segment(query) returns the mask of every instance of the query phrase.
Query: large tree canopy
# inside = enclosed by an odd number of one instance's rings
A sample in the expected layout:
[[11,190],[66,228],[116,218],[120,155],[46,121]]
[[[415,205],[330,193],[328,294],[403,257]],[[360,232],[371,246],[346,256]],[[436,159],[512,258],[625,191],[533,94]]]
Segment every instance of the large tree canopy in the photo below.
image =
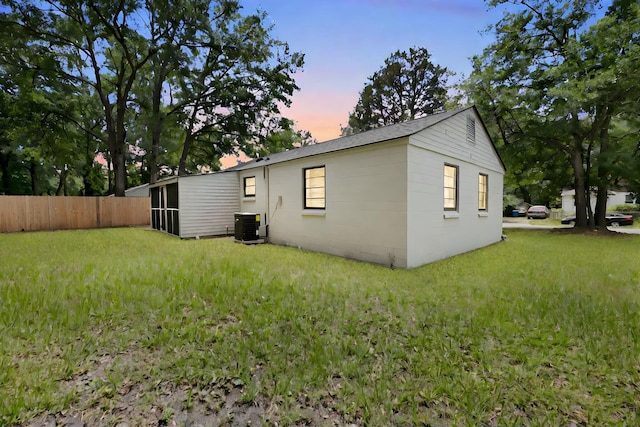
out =
[[[465,85],[468,94],[483,113],[501,146],[506,162],[511,165],[509,180],[524,191],[541,182],[560,182],[567,179],[564,170],[571,169],[576,193],[577,227],[604,226],[606,195],[610,185],[626,178],[624,172],[631,160],[628,132],[637,133],[637,115],[640,90],[640,79],[634,78],[640,56],[638,37],[640,33],[639,4],[628,0],[614,1],[603,16],[598,16],[603,2],[592,0],[577,0],[570,2],[549,2],[541,0],[493,0],[487,3],[493,7],[512,4],[495,27],[496,41],[485,49],[482,55],[474,58],[474,71]],[[598,187],[598,201],[595,214],[589,214],[588,195],[592,187]],[[589,225],[588,218],[596,218]]]
[[[59,126],[67,123],[88,136],[77,138],[79,143],[95,139],[94,152],[104,146],[104,156],[113,169],[113,191],[121,197],[127,185],[127,165],[142,165],[149,180],[154,181],[164,166],[184,174],[202,166],[215,168],[222,155],[242,150],[253,144],[263,145],[270,130],[281,131],[281,125],[291,123],[280,116],[280,106],[289,104],[292,93],[297,89],[292,76],[303,63],[303,55],[289,51],[287,44],[272,37],[264,12],[244,14],[237,0],[100,0],[3,0],[9,11],[0,15],[3,36],[22,35],[24,71],[55,78],[59,87],[47,87],[48,95],[64,92],[69,108],[58,112],[55,123]],[[72,107],[83,104],[88,96],[100,107],[90,110],[99,115],[89,119]],[[6,48],[1,56],[7,60],[13,54]],[[0,72],[7,75],[8,63],[2,63]],[[3,148],[2,164],[8,150]]]
[[449,73],[446,68],[433,64],[430,60],[431,56],[426,48],[412,48],[407,52],[398,50],[385,60],[385,65],[368,79],[353,112],[349,115],[348,126],[342,129],[343,134],[358,132],[410,120],[440,111],[444,108],[446,97],[446,79]]

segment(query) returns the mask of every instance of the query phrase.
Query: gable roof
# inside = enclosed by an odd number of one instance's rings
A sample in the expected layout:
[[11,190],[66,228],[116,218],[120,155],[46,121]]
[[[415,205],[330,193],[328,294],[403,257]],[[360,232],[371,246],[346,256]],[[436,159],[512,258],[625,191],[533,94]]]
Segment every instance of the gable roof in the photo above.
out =
[[[275,153],[225,169],[225,171],[237,171],[249,169],[256,167],[269,165],[311,156],[345,150],[409,136],[415,134],[451,117],[471,109],[479,116],[475,105],[451,111],[434,114],[421,118],[397,124],[386,126],[308,146],[304,146],[279,153]],[[493,145],[494,152],[504,167],[499,155]]]

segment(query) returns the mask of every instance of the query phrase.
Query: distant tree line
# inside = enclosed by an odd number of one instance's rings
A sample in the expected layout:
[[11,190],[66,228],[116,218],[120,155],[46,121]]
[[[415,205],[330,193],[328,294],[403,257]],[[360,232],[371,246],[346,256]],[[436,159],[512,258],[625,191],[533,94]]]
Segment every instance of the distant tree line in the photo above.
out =
[[272,38],[265,11],[245,14],[237,0],[4,0],[0,18],[0,194],[103,194],[109,191],[121,197],[127,187],[145,182],[154,182],[161,176],[219,169],[221,156],[242,151],[251,156],[279,150],[310,141],[310,135],[294,131],[292,122],[280,114],[280,107],[288,106],[296,85],[292,75],[303,65],[303,54],[291,52],[286,42]]

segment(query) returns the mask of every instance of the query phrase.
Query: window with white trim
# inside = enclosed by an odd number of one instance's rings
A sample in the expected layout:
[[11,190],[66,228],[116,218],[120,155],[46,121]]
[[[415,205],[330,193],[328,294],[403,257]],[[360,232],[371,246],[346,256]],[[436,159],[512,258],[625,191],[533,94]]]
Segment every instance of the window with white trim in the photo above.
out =
[[326,205],[325,194],[325,166],[309,168],[304,169],[304,209],[325,209]]
[[444,210],[449,211],[458,211],[458,167],[453,165],[445,164],[444,167]]

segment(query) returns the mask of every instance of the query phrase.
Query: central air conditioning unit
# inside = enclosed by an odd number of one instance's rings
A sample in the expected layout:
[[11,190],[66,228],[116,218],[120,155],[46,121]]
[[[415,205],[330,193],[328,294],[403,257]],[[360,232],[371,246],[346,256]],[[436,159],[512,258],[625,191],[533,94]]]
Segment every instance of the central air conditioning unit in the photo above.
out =
[[244,242],[251,241],[255,241],[259,240],[260,215],[255,213],[235,213],[235,232],[234,234],[235,240]]

